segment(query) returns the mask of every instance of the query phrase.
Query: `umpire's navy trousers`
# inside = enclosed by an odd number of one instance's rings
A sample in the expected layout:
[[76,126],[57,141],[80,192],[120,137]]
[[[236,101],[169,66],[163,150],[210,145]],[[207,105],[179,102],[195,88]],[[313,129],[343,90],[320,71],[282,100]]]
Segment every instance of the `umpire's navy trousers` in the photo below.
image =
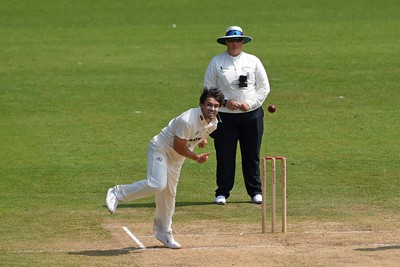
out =
[[216,176],[217,187],[215,196],[224,195],[227,199],[230,195],[230,192],[233,188],[234,184],[236,164],[236,154],[238,141],[240,145],[242,167],[243,175],[247,192],[250,197],[261,194],[260,167],[260,150],[264,126],[263,122],[264,114],[262,107],[253,111],[245,113],[219,113],[222,122],[219,122],[217,130],[210,135],[214,140],[214,145],[216,150],[217,164],[217,171]]

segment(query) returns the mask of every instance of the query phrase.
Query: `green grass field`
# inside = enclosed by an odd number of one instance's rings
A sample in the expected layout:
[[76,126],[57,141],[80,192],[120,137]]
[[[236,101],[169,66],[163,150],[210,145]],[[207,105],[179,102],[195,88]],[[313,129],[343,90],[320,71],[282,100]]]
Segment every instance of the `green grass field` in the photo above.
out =
[[[400,4],[397,0],[354,0],[324,1],[320,0],[248,1],[126,1],[97,1],[3,0],[0,6],[0,266],[76,266],[89,264],[89,260],[72,258],[67,255],[18,253],[18,251],[36,250],[57,242],[110,242],[110,234],[102,226],[105,221],[115,220],[148,222],[150,229],[154,210],[153,197],[122,205],[116,217],[111,218],[104,205],[106,190],[115,184],[128,183],[145,178],[147,143],[170,119],[189,108],[197,105],[205,70],[211,57],[225,49],[214,41],[228,26],[238,24],[255,40],[244,47],[245,51],[256,55],[263,61],[270,79],[271,92],[264,106],[274,102],[278,112],[266,115],[262,155],[285,155],[288,160],[288,224],[305,221],[359,223],[381,216],[390,224],[392,216],[400,212],[399,146]],[[220,223],[255,224],[261,221],[260,207],[248,203],[239,166],[235,187],[224,212],[213,206],[215,185],[215,157],[203,166],[188,160],[184,166],[178,190],[175,224],[193,224],[197,221],[210,219]],[[207,151],[214,152],[211,138]]]

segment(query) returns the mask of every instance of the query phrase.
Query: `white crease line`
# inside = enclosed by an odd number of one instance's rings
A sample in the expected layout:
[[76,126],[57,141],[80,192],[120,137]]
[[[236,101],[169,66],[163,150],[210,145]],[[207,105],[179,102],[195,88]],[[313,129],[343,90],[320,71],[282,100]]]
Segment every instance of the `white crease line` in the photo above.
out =
[[146,248],[136,236],[126,227],[122,227],[125,232],[138,244],[141,249],[146,249]]
[[186,248],[188,249],[197,250],[216,249],[227,249],[225,248],[232,249],[245,249],[250,248],[248,249],[265,248],[284,248],[284,246],[280,245],[240,245],[236,246],[212,246],[206,247],[208,246],[200,247],[196,247]]
[[[95,252],[108,252],[113,249],[99,249],[81,250],[63,250],[59,249],[61,250],[36,250],[38,251],[32,250],[24,250],[12,251],[11,253],[28,253],[32,254],[37,253],[76,253]],[[130,249],[124,248],[120,249],[116,249],[116,250],[125,251],[130,251]],[[7,251],[2,251],[2,253],[6,252]]]
[[328,230],[328,232],[318,231],[319,232],[315,231],[307,231],[303,233],[312,234],[349,234],[366,233],[373,233],[373,231],[333,231],[329,232]]
[[[285,248],[285,246],[281,245],[274,245],[270,244],[272,245],[240,245],[234,246],[236,245],[230,246],[225,245],[219,246],[210,246],[188,247],[182,246],[182,250],[207,250],[226,249],[256,249],[275,248]],[[149,247],[145,249],[147,250],[145,251],[157,251],[167,249],[169,248],[161,247]]]
[[12,251],[11,253],[32,253],[30,254],[37,253],[64,253],[77,252],[81,252],[83,251],[73,250],[36,250],[38,251],[30,250],[20,250],[16,251]]
[[[211,246],[189,247],[182,247],[183,250],[205,250],[226,249],[255,249],[278,248],[284,248],[287,246],[276,244],[277,245],[271,244],[264,245],[249,245],[227,246]],[[99,250],[40,250],[36,251],[32,250],[25,250],[13,251],[10,253],[27,253],[31,254],[38,253],[80,253],[93,251],[97,252],[101,251],[106,252],[110,251],[110,249],[101,249]],[[387,247],[400,246],[400,243],[390,243],[386,244],[369,244],[361,245],[361,247]],[[149,248],[144,248],[148,251],[157,251],[166,249],[168,248],[162,247],[151,247]],[[117,249],[122,251],[133,251],[130,249]],[[330,247],[326,246],[319,245],[314,247]]]

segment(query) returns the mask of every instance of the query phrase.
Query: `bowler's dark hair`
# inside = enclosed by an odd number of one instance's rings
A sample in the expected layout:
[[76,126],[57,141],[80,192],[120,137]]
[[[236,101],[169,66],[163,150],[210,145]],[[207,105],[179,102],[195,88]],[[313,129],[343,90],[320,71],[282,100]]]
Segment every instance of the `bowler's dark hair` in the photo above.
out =
[[205,88],[204,87],[203,92],[200,97],[200,103],[203,104],[207,98],[211,97],[217,100],[218,103],[219,101],[220,106],[222,106],[225,98],[222,92],[218,89],[214,88],[210,88],[210,89]]

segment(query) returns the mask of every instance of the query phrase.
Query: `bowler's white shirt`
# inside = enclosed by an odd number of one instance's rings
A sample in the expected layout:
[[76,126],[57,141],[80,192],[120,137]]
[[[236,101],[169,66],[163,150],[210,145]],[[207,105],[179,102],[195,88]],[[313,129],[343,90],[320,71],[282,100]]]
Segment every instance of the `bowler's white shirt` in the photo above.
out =
[[170,121],[168,125],[159,133],[158,137],[162,143],[166,148],[173,148],[174,139],[175,135],[181,139],[188,140],[187,147],[192,151],[200,142],[208,137],[210,133],[214,131],[217,127],[218,121],[216,117],[208,124],[203,115],[200,107],[190,109],[184,112],[180,115]]
[[[242,51],[238,56],[234,57],[230,56],[226,50],[225,52],[212,58],[205,73],[204,82],[204,87],[209,88],[217,88],[221,90],[227,100],[234,100],[240,102],[245,102],[249,104],[251,111],[261,107],[267,96],[270,91],[269,81],[264,67],[260,60],[255,56]],[[240,75],[245,75],[248,77],[247,82],[248,83],[247,87],[239,87],[239,82],[238,80]],[[222,106],[219,111],[221,112],[234,113],[241,113],[244,111],[238,110],[231,110]]]

